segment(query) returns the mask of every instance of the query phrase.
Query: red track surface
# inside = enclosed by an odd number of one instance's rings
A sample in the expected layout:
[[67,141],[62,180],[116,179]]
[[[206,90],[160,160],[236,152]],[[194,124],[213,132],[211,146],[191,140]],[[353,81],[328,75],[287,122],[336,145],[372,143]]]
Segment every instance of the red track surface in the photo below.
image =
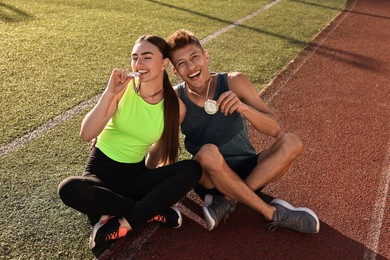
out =
[[[182,229],[171,229],[149,225],[119,241],[103,254],[100,259],[289,259],[390,259],[390,199],[389,194],[390,158],[390,0],[353,0],[345,10],[323,31],[315,39],[261,94],[263,98],[275,112],[286,132],[292,132],[301,137],[305,147],[304,152],[283,179],[263,190],[270,196],[283,198],[297,206],[308,206],[317,213],[321,221],[321,232],[312,236],[280,228],[270,234],[267,230],[267,222],[259,215],[244,205],[240,205],[227,221],[209,233],[202,224],[200,203],[192,193],[183,201],[184,221]],[[272,141],[260,136],[254,136],[251,129],[252,139],[260,151]]]

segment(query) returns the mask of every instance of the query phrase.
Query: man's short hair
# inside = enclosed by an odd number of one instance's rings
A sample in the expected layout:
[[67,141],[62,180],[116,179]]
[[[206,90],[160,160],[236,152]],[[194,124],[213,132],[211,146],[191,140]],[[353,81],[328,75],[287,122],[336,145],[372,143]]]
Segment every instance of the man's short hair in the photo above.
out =
[[193,44],[197,46],[203,51],[204,51],[202,46],[200,42],[196,36],[191,32],[187,30],[183,29],[179,30],[178,30],[168,37],[167,42],[170,45],[171,49],[171,53],[176,50],[179,49],[183,48],[189,45]]

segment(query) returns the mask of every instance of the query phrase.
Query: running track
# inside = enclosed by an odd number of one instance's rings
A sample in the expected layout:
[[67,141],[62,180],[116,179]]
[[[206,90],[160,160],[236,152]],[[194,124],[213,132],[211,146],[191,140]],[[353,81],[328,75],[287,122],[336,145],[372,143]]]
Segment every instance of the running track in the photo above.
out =
[[[295,59],[260,94],[276,114],[286,132],[292,132],[301,137],[305,147],[304,152],[284,177],[264,190],[263,198],[280,197],[297,206],[308,206],[317,213],[321,221],[320,234],[307,235],[280,228],[271,233],[267,232],[267,222],[252,210],[241,204],[226,222],[210,233],[204,226],[199,199],[190,192],[180,205],[185,216],[183,227],[179,229],[168,229],[153,225],[147,225],[114,244],[101,255],[99,259],[300,259],[390,259],[390,198],[389,193],[390,171],[390,0],[352,0],[343,12]],[[249,130],[258,151],[267,146],[272,141]]]

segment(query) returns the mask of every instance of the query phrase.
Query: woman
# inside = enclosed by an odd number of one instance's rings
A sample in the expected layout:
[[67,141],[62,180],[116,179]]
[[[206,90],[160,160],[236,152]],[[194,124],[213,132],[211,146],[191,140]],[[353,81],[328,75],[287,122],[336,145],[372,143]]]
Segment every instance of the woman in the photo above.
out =
[[70,177],[59,184],[59,195],[65,204],[87,215],[91,218],[99,216],[99,221],[94,225],[89,244],[91,249],[110,241],[125,236],[129,231],[146,222],[161,214],[169,226],[181,227],[181,216],[176,207],[169,207],[177,202],[196,185],[201,175],[201,169],[198,163],[192,160],[176,162],[179,144],[179,107],[178,100],[165,70],[169,63],[168,57],[170,49],[165,40],[157,36],[142,36],[136,41],[132,51],[132,74],[117,68],[113,70],[105,91],[96,106],[87,114],[82,123],[80,134],[83,140],[88,141],[97,137],[96,145],[92,150],[83,175]]

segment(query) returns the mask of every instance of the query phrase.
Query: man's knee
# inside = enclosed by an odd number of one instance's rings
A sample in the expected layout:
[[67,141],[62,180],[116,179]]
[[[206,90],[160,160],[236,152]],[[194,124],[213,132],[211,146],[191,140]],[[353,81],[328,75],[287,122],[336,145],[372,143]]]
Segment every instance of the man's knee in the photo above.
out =
[[217,146],[213,144],[207,144],[203,145],[195,156],[194,158],[200,163],[203,168],[212,167],[216,165],[219,165],[218,162],[221,162],[223,158]]
[[290,133],[288,133],[281,137],[282,141],[282,148],[283,150],[286,154],[286,156],[290,157],[293,159],[294,159],[300,155],[302,153],[303,147],[302,141],[300,139],[297,135]]

